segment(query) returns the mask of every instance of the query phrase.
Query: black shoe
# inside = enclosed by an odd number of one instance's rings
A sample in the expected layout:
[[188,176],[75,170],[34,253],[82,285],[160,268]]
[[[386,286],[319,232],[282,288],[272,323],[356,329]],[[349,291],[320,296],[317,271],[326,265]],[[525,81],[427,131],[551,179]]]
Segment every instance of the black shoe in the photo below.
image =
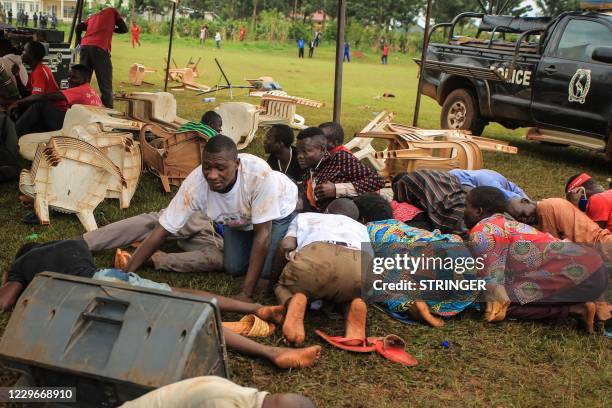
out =
[[40,224],[40,220],[36,214],[36,213],[32,211],[33,212],[28,212],[22,219],[22,223],[32,225],[38,225]]

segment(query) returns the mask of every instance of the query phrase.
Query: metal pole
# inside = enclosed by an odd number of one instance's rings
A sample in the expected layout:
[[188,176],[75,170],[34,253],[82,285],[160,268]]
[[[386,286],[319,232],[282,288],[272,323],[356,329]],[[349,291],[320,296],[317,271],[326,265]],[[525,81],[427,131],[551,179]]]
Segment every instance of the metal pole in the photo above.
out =
[[413,120],[413,126],[418,128],[418,123],[420,111],[421,96],[425,70],[425,64],[427,56],[427,51],[429,43],[429,37],[430,25],[432,6],[432,0],[428,0],[427,5],[425,21],[424,35],[419,77],[415,107],[414,115]]
[[173,1],[172,16],[171,21],[171,25],[169,33],[169,44],[167,57],[166,72],[164,87],[164,92],[167,92],[168,83],[169,77],[169,73],[171,57],[172,50],[173,36],[175,19],[176,7],[176,1]]
[[333,121],[339,124],[341,116],[342,94],[342,85],[343,63],[345,35],[346,13],[346,0],[338,0],[337,27],[336,50],[336,56],[334,92]]
[[[72,21],[69,37],[68,44],[71,45],[74,34],[76,27],[80,22],[80,13],[82,13],[83,4],[84,0],[77,0],[77,5],[73,16]],[[77,19],[79,20],[77,23]]]

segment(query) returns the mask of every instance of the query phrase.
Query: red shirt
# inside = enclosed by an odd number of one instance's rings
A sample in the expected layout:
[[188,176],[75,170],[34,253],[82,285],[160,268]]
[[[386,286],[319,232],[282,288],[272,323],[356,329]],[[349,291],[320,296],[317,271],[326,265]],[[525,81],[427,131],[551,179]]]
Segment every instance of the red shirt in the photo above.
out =
[[587,209],[587,214],[593,221],[598,222],[605,221],[607,230],[612,231],[612,189],[605,192],[593,195],[589,197]]
[[139,37],[140,33],[140,27],[136,26],[132,26],[131,31],[132,37],[136,38]]
[[103,105],[99,96],[89,83],[86,83],[79,86],[71,88],[61,91],[64,95],[67,101],[67,104],[70,106],[77,104],[83,105],[98,106],[103,106]]
[[88,18],[84,23],[86,26],[86,33],[81,42],[81,45],[95,46],[105,50],[110,53],[112,37],[116,24],[121,17],[115,8],[107,8]]
[[329,150],[329,152],[332,156],[339,152],[340,151],[344,151],[351,154],[352,155],[353,153],[347,148],[343,145],[339,145],[339,146]]
[[388,56],[389,52],[389,48],[386,44],[383,48],[383,56]]
[[55,80],[51,70],[47,65],[40,63],[33,69],[29,77],[27,88],[31,93],[33,95],[51,92],[59,91],[60,90]]

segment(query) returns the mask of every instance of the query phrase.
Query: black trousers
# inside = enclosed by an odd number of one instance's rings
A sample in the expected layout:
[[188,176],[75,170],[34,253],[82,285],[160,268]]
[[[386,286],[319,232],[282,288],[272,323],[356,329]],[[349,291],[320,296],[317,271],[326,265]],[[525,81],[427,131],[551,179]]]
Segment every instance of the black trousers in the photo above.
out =
[[112,68],[111,56],[107,51],[95,46],[82,46],[80,54],[80,63],[86,66],[90,71],[95,73],[100,91],[102,103],[108,108],[113,108]]
[[300,58],[304,58],[304,48],[299,48],[299,52],[298,57]]
[[43,102],[38,102],[31,105],[21,114],[15,125],[15,128],[18,138],[26,134],[37,132],[44,132],[58,130],[62,128],[64,119],[66,112],[50,102],[45,101]]

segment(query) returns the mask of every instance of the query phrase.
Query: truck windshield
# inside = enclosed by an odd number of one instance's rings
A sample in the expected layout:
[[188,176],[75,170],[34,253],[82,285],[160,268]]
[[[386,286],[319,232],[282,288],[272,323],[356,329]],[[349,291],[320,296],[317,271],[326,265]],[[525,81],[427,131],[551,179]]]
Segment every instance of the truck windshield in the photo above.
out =
[[592,61],[591,57],[594,50],[599,47],[606,46],[612,46],[612,38],[611,33],[608,27],[602,24],[597,22],[579,19],[573,19],[567,25],[557,48],[557,56],[566,59],[584,61]]

